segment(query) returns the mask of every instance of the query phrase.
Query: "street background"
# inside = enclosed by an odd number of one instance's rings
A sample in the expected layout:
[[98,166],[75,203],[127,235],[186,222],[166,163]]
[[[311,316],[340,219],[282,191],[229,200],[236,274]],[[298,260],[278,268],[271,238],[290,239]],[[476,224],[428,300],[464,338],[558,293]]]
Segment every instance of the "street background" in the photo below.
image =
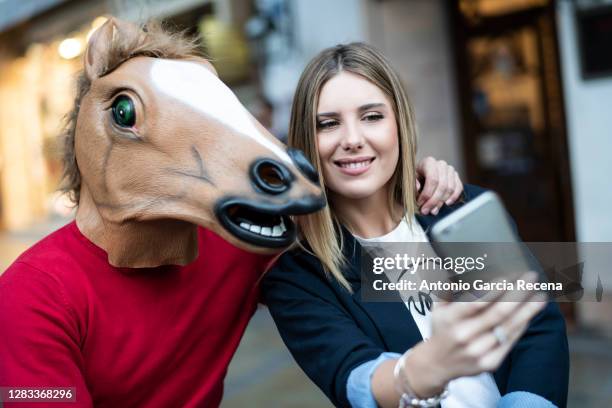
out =
[[[57,142],[64,116],[72,106],[75,79],[88,36],[111,15],[134,21],[160,17],[172,26],[198,36],[220,75],[252,113],[281,140],[286,137],[290,105],[297,80],[307,61],[324,47],[347,41],[366,41],[381,49],[396,67],[414,104],[419,130],[419,157],[430,155],[453,164],[464,181],[497,190],[515,219],[524,241],[612,242],[612,222],[608,204],[612,202],[611,163],[612,139],[612,0],[102,0],[0,0],[0,274],[25,249],[72,218],[72,210],[57,190],[61,172],[61,151]],[[299,407],[330,406],[325,397],[310,383],[287,352],[266,309],[262,306],[253,318],[228,374],[223,407],[266,406]],[[593,296],[597,283],[589,277],[601,276],[604,300],[562,305],[569,331],[571,355],[570,407],[612,407],[612,272],[608,265],[601,265],[583,281],[585,296]]]

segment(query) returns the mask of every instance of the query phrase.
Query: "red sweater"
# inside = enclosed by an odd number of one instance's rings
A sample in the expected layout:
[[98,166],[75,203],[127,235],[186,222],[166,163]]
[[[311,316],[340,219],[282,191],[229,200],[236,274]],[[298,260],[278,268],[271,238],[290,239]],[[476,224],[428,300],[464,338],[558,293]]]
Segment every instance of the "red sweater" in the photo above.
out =
[[[246,326],[256,307],[259,293],[257,282],[270,258],[245,252],[231,245],[210,231],[201,229],[199,235],[199,258],[186,267],[172,266],[129,271],[108,265],[106,253],[83,236],[73,222],[45,238],[19,257],[0,278],[0,387],[76,387],[76,402],[48,403],[53,407],[125,407],[218,406],[222,397],[224,376]],[[25,405],[4,403],[6,407]]]

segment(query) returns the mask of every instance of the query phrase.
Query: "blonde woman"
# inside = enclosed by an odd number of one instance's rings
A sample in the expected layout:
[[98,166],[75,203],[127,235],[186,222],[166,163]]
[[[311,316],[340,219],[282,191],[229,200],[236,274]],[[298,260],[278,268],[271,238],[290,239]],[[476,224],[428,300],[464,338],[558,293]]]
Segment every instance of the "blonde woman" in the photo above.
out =
[[[301,217],[302,245],[284,254],[263,281],[263,295],[284,341],[303,370],[325,393],[336,406],[385,407],[409,406],[475,407],[520,406],[540,407],[565,406],[568,380],[568,353],[564,322],[556,304],[526,294],[522,302],[458,303],[419,309],[402,302],[363,302],[360,295],[360,243],[370,240],[396,242],[427,242],[426,230],[441,217],[462,205],[446,206],[429,215],[417,214],[415,183],[416,132],[413,112],[399,79],[383,56],[375,49],[360,42],[326,49],[313,59],[302,74],[294,99],[289,135],[289,145],[303,150],[314,165],[326,190],[329,206],[322,212]],[[484,190],[466,184],[462,202],[468,201]]]

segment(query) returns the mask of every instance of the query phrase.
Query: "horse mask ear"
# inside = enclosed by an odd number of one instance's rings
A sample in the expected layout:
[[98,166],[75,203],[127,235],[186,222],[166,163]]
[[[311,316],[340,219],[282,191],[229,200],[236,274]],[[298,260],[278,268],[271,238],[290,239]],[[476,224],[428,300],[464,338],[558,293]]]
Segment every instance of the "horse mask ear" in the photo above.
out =
[[114,18],[111,18],[95,31],[90,38],[85,55],[84,60],[85,72],[89,80],[92,81],[103,75],[108,70],[110,50],[117,45],[118,38],[121,37],[125,40],[137,40],[142,33],[140,29],[137,25]]
[[85,55],[84,61],[85,71],[87,77],[91,82],[101,76],[103,72],[107,69],[109,52],[112,46],[113,39],[117,30],[114,19],[111,18],[94,32],[90,38]]

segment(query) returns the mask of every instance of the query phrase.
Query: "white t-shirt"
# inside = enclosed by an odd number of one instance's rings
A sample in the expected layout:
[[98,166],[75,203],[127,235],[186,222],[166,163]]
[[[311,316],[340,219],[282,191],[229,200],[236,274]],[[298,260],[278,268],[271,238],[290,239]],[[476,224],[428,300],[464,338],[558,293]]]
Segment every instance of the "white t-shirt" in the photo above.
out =
[[[496,406],[501,396],[491,373],[483,373],[475,376],[457,378],[448,384],[449,394],[441,403],[442,408],[488,408]],[[368,239],[354,236],[359,242],[365,245],[386,242],[428,242],[428,238],[417,220],[413,218],[411,227],[404,218],[395,229],[383,236]],[[417,308],[413,307],[406,300],[405,305],[409,310],[416,324],[423,339],[428,339],[431,335],[431,311],[426,307]]]

